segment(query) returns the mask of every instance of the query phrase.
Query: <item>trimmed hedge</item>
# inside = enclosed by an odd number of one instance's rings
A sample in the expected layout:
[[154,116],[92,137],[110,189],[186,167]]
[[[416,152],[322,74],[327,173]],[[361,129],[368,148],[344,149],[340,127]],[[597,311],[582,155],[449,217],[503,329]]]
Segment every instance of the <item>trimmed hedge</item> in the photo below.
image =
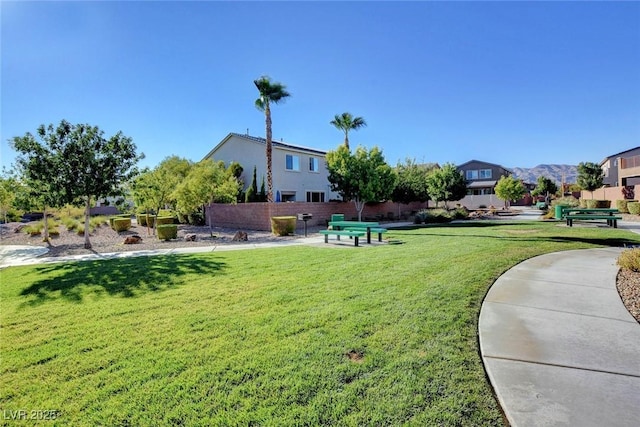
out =
[[115,229],[114,224],[115,220],[118,219],[129,219],[129,222],[131,218],[130,215],[126,214],[122,214],[120,215],[116,215],[109,217],[109,224],[111,228]]
[[281,216],[279,217],[271,217],[271,223],[272,233],[279,236],[285,236],[294,233],[297,219],[295,216]]
[[627,205],[628,212],[633,215],[640,215],[640,202],[628,202]]
[[637,200],[630,200],[625,199],[621,200],[616,200],[616,208],[622,213],[629,213],[628,204],[628,203],[637,202]]
[[585,199],[585,207],[589,209],[600,208],[610,208],[611,202],[612,201],[606,200]]
[[125,231],[130,229],[131,227],[131,218],[114,218],[112,221],[112,228],[117,232]]
[[156,219],[156,226],[170,224],[174,224],[174,217],[170,216],[158,216]]
[[158,239],[167,241],[173,239],[177,239],[177,231],[178,227],[174,224],[161,224],[156,227]]

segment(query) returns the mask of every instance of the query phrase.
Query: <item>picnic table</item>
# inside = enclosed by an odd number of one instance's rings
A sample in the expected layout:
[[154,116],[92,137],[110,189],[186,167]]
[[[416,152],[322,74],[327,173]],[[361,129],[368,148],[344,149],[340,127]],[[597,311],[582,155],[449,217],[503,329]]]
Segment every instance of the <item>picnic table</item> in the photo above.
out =
[[562,208],[562,217],[566,220],[566,224],[571,227],[574,220],[606,220],[607,225],[617,228],[617,220],[621,220],[623,217],[616,215],[620,211],[615,208]]
[[387,231],[385,230],[387,229],[381,228],[379,222],[367,221],[346,221],[330,221],[329,224],[334,230],[339,231],[349,231],[366,230],[367,243],[371,243],[371,234],[372,230],[377,231],[379,235],[379,240],[381,240],[381,234]]

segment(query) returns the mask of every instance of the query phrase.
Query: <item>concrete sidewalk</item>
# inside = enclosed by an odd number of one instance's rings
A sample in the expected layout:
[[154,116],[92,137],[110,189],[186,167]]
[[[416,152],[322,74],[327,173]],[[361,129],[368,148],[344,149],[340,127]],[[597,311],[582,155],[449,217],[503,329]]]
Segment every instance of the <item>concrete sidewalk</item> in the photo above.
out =
[[623,305],[616,288],[617,258],[623,248],[607,248],[550,253],[527,260],[509,270],[496,281],[485,298],[479,320],[479,338],[482,357],[489,377],[508,420],[514,426],[640,426],[640,326]]

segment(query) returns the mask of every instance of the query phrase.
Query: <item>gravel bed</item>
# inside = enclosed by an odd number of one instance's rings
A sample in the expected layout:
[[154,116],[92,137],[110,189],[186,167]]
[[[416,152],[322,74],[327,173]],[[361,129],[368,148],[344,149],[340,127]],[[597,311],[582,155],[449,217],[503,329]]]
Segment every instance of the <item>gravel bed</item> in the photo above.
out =
[[[234,229],[215,227],[211,230],[206,226],[178,225],[178,238],[168,241],[162,241],[151,234],[147,228],[133,224],[130,230],[118,233],[109,227],[104,225],[96,229],[90,236],[91,249],[84,249],[84,236],[67,230],[63,226],[59,228],[60,232],[59,236],[51,236],[50,243],[42,242],[42,236],[31,236],[20,230],[27,224],[17,223],[10,223],[5,225],[0,225],[1,234],[0,245],[17,245],[40,246],[50,249],[45,257],[56,257],[70,255],[75,255],[161,249],[171,249],[189,247],[232,245],[251,243],[278,242],[305,237],[301,234],[290,236],[275,236],[269,231],[241,230],[247,233],[247,241],[233,241],[234,236],[238,230]],[[133,244],[124,244],[126,237],[137,235],[142,238],[141,243]],[[184,237],[188,234],[196,234],[196,241],[185,241]]]

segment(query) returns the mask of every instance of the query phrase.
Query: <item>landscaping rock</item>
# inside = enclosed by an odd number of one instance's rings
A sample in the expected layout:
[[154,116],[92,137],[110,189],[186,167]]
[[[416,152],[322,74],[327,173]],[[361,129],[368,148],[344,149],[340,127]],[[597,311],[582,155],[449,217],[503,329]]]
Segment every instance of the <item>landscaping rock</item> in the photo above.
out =
[[197,235],[193,233],[189,233],[191,234],[186,234],[184,237],[184,241],[189,242],[195,242],[197,239]]
[[132,235],[134,236],[129,236],[125,238],[124,243],[125,244],[137,244],[142,243],[142,238],[138,235]]
[[246,232],[241,231],[237,231],[234,236],[232,240],[233,241],[248,241],[248,236]]

